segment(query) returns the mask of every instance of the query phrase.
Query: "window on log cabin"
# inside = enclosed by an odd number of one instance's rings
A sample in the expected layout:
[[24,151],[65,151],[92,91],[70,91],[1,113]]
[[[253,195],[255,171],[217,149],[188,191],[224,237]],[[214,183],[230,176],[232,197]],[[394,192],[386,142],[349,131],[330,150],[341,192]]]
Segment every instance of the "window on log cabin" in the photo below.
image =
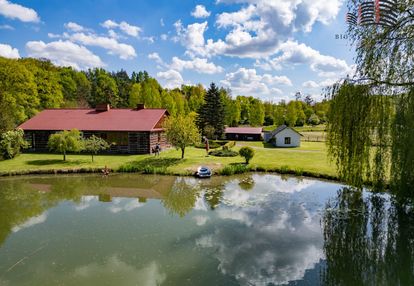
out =
[[106,141],[111,144],[115,143],[118,146],[128,146],[128,133],[126,132],[108,132],[107,135]]

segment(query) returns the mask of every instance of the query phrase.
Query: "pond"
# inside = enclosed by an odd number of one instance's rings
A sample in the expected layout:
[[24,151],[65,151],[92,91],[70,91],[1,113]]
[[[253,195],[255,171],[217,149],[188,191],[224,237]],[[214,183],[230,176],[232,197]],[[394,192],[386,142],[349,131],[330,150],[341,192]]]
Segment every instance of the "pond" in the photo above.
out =
[[232,177],[216,177],[205,180],[190,178],[134,174],[130,175],[112,175],[104,179],[98,175],[24,177],[0,179],[0,285],[234,285],[414,285],[414,209],[411,205],[399,203],[395,198],[385,194],[362,193],[337,183],[269,174],[250,174]]

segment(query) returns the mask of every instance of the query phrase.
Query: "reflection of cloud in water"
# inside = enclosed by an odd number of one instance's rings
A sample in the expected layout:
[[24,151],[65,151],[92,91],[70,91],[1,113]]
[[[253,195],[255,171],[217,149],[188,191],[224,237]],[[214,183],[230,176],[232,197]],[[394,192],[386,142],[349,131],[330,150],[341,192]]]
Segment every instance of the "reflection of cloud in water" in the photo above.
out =
[[227,184],[224,194],[225,205],[215,211],[217,217],[224,221],[216,224],[213,232],[197,239],[197,246],[215,249],[215,256],[220,261],[219,268],[223,274],[234,275],[241,285],[254,285],[283,284],[292,281],[302,279],[307,269],[312,269],[323,257],[322,245],[323,241],[319,223],[320,217],[315,210],[292,199],[293,193],[301,191],[314,183],[308,179],[301,182],[294,180],[284,181],[276,176],[254,175],[255,184],[253,190],[247,192],[240,189],[236,180]]
[[198,196],[193,209],[195,210],[202,211],[206,211],[208,210],[208,206],[206,202],[203,197],[204,193],[204,192],[200,195]]
[[143,206],[145,205],[145,203],[141,203],[136,199],[131,199],[115,198],[114,200],[113,198],[112,204],[109,208],[109,210],[113,213],[118,213],[122,211],[128,212]]
[[[155,261],[150,263],[139,269],[121,260],[117,256],[113,256],[101,263],[92,263],[78,267],[72,270],[56,268],[45,262],[40,264],[34,269],[36,276],[30,285],[43,285],[36,282],[38,277],[40,281],[54,281],[48,284],[72,286],[83,285],[112,285],[133,286],[137,285],[144,286],[154,286],[161,285],[166,279],[166,274],[162,272],[159,266]],[[0,285],[8,285],[9,281],[4,281],[0,279]]]
[[153,262],[141,269],[138,269],[122,261],[117,257],[112,257],[103,265],[95,263],[80,267],[74,270],[74,274],[75,280],[81,281],[83,285],[96,285],[97,280],[102,282],[106,285],[131,285],[156,286],[161,284],[166,280],[166,275],[162,273],[157,263]]
[[206,223],[210,218],[208,216],[200,215],[196,215],[198,216],[194,216],[193,219],[197,222],[195,223],[199,226],[202,226],[206,224]]
[[14,232],[17,232],[21,230],[22,229],[31,227],[38,224],[44,223],[46,220],[48,215],[47,212],[45,212],[40,215],[35,217],[32,217],[22,224],[19,225],[12,228],[13,233]]
[[94,201],[98,201],[98,196],[82,196],[81,201],[80,203],[75,206],[75,210],[77,211],[81,211],[86,209],[90,207]]
[[259,189],[272,190],[276,192],[290,193],[299,192],[317,183],[317,181],[313,180],[306,179],[288,178],[287,180],[283,180],[281,176],[269,175],[261,175],[255,174],[257,175],[253,175],[254,183],[255,181],[254,189],[257,190]]
[[274,195],[275,193],[279,193],[279,195],[285,194],[287,195],[303,191],[316,183],[316,181],[304,179],[302,180],[291,178],[284,180],[279,176],[271,175],[264,175],[257,174],[253,175],[254,185],[252,189],[248,191],[242,190],[239,185],[239,180],[233,180],[226,184],[222,200],[223,204],[242,207],[253,205],[268,201],[270,196]]

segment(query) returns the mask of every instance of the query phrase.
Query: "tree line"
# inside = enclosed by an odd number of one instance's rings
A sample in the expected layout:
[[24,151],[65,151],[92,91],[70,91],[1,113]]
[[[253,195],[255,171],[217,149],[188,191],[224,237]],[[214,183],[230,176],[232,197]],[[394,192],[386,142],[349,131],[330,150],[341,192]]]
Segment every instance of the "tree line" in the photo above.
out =
[[[253,126],[286,124],[292,126],[308,124],[317,124],[325,122],[329,101],[315,103],[309,96],[303,99],[297,96],[296,101],[275,103],[268,101],[263,101],[252,96],[239,96],[233,97],[230,90],[216,87],[214,91],[219,94],[214,105],[209,106],[205,101],[207,91],[201,84],[195,85],[183,85],[179,88],[171,89],[164,88],[145,71],[134,72],[130,75],[125,71],[110,72],[100,68],[78,71],[68,67],[60,67],[56,66],[46,59],[35,59],[31,58],[11,59],[0,57],[0,131],[11,130],[43,109],[52,108],[64,108],[93,107],[101,103],[108,103],[115,108],[135,108],[139,102],[150,108],[166,108],[171,115],[187,115],[191,113],[203,114],[208,117],[215,117],[218,113],[223,114],[221,125],[235,126],[242,125],[249,125]],[[203,131],[206,126],[201,126]]]

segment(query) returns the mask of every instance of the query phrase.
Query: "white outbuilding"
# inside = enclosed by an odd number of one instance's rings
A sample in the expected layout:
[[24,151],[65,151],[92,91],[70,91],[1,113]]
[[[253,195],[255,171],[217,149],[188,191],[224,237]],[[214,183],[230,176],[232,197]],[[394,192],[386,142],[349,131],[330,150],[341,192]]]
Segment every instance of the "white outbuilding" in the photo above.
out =
[[285,125],[282,125],[277,128],[271,132],[268,133],[264,135],[265,139],[266,142],[270,142],[271,143],[276,147],[300,147],[301,137],[302,135],[298,132],[292,128]]

